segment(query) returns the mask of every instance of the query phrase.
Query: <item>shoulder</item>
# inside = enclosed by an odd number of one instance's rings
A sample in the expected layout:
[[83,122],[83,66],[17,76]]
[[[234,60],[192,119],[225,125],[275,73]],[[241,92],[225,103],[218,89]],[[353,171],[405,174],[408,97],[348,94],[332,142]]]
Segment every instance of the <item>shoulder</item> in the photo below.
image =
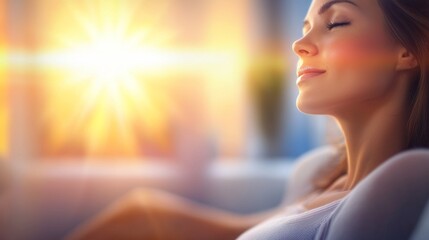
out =
[[323,169],[328,168],[333,165],[339,162],[339,157],[340,153],[338,148],[332,145],[327,145],[312,150],[306,153],[299,157],[296,161],[297,161],[296,166],[294,170],[294,174],[299,173],[300,176],[307,175],[312,175],[312,173],[317,172]]
[[294,168],[289,176],[288,181],[288,185],[287,194],[286,198],[285,203],[290,203],[311,192],[314,190],[314,184],[315,180],[325,173],[333,168],[340,160],[340,150],[336,147],[332,145],[326,145],[312,150],[304,154],[297,159]]
[[353,189],[346,198],[336,214],[332,220],[331,228],[327,239],[370,239],[408,239],[415,226],[424,207],[429,198],[429,189],[427,185],[429,181],[429,150],[422,149],[403,151],[402,152],[390,158],[372,172]]
[[296,181],[310,181],[315,179],[320,176],[321,172],[323,172],[331,168],[337,164],[340,160],[340,153],[338,148],[331,145],[326,145],[328,146],[323,146],[310,151],[297,159],[295,167],[291,175],[291,180]]
[[[429,170],[429,149],[414,149],[412,150],[404,151],[392,157],[385,162],[376,169],[374,171],[373,175],[379,175],[389,177],[387,176],[394,177],[391,175],[395,175],[395,178],[400,178],[405,181],[408,179],[412,181],[418,180],[429,180],[429,176],[426,171]],[[419,179],[423,177],[425,179]]]
[[404,194],[407,193],[413,194],[411,196],[415,197],[417,193],[424,193],[416,190],[428,189],[427,194],[429,194],[429,190],[426,186],[429,181],[429,150],[425,149],[415,149],[411,150],[405,151],[395,155],[387,160],[372,172],[364,179],[359,184],[354,191],[376,195],[380,195],[389,196],[394,195],[400,192]]

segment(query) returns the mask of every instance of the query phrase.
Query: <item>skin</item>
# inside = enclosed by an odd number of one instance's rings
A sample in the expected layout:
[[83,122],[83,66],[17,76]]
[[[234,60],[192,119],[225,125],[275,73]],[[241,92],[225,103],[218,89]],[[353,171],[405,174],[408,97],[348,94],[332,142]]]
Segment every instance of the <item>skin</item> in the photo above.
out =
[[184,198],[162,191],[150,189],[140,189],[132,192],[119,200],[94,218],[80,226],[64,239],[70,240],[83,239],[93,240],[136,239],[188,240],[211,239],[215,240],[220,239],[235,239],[243,232],[249,228],[277,213],[281,208],[255,214],[251,215],[240,215],[211,208],[190,201]]
[[[360,181],[384,161],[404,149],[405,145],[405,128],[407,116],[407,94],[409,90],[410,82],[417,66],[414,56],[391,36],[384,20],[382,10],[375,0],[354,0],[350,2],[338,2],[320,14],[320,9],[327,0],[314,0],[311,5],[306,17],[303,29],[303,37],[293,44],[293,50],[299,57],[298,69],[302,66],[310,66],[327,72],[297,83],[300,92],[297,101],[297,107],[303,112],[313,114],[323,114],[331,116],[336,120],[341,129],[345,139],[347,154],[347,175],[341,178],[330,188],[307,204],[309,208],[313,208],[344,196]],[[332,23],[344,23],[329,30],[327,24]]]
[[[298,67],[309,66],[324,70],[323,74],[298,82],[299,94],[296,106],[303,112],[311,114],[323,114],[331,116],[337,121],[344,135],[347,154],[347,174],[336,181],[325,191],[315,192],[304,198],[302,202],[307,209],[315,208],[343,197],[359,182],[379,165],[404,149],[405,145],[404,139],[407,114],[406,100],[411,79],[417,66],[415,58],[391,36],[385,24],[382,11],[375,0],[353,0],[353,4],[344,2],[334,4],[320,15],[319,10],[327,0],[313,0],[306,17],[302,38],[293,43],[293,49],[300,59]],[[178,197],[157,191],[141,190],[126,196],[96,217],[77,229],[68,239],[207,239],[234,239],[245,230],[278,212],[283,206],[268,212],[249,216],[241,216],[216,210],[187,201]],[[327,26],[330,22],[347,24],[328,29]]]

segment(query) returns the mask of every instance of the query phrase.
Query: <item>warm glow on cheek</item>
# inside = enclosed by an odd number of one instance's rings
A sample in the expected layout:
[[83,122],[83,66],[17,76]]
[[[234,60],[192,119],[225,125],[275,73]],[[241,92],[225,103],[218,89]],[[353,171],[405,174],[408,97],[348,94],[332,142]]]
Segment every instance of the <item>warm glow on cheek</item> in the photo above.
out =
[[394,52],[387,42],[383,40],[383,36],[376,36],[372,37],[363,36],[359,37],[348,37],[332,43],[326,49],[326,55],[325,57],[329,71],[331,81],[337,88],[348,89],[354,89],[349,95],[358,94],[360,97],[361,93],[377,91],[380,85],[391,77],[395,69],[395,65]]
[[330,43],[326,47],[326,58],[330,68],[346,70],[346,69],[350,69],[361,72],[364,71],[373,71],[379,69],[384,69],[392,64],[392,50],[385,41],[382,41],[383,37],[375,36],[371,38],[367,36],[355,37],[352,36],[347,38],[339,39]]
[[331,43],[327,49],[331,49],[328,51],[326,51],[327,55],[327,59],[329,59],[329,68],[335,68],[346,69],[351,67],[355,68],[362,65],[366,60],[365,53],[365,49],[361,49],[361,47],[358,40],[348,39],[349,40],[335,42]]
[[308,83],[300,88],[300,94],[297,100],[298,107],[301,111],[312,114],[329,114],[342,108],[350,108],[350,104],[354,104],[362,100],[372,98],[385,91],[394,69],[392,50],[387,44],[382,42],[380,38],[374,38],[350,36],[342,38],[336,38],[329,42],[326,41],[320,44],[320,62],[327,71],[325,75]]

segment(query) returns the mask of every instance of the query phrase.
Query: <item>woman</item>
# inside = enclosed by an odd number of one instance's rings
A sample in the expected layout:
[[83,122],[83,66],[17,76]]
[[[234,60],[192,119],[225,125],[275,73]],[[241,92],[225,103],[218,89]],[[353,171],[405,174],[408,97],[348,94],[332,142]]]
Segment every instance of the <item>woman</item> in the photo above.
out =
[[[232,239],[248,228],[238,239],[408,239],[428,198],[429,191],[425,184],[428,167],[429,153],[424,150],[410,150],[414,148],[429,147],[429,3],[425,0],[313,0],[304,22],[303,37],[294,43],[293,49],[299,57],[297,86],[300,90],[296,105],[303,113],[332,115],[340,127],[344,136],[344,148],[325,148],[305,156],[305,169],[312,168],[311,175],[304,180],[297,177],[292,178],[291,194],[286,201],[287,205],[269,213],[246,217],[242,217],[209,209],[160,193],[136,193],[120,202],[77,232],[75,238],[101,239],[119,232],[125,238],[138,237],[152,239],[157,235],[161,239]],[[299,191],[304,182],[314,187]],[[267,217],[265,222],[250,228]],[[151,220],[158,219],[152,227]],[[154,235],[146,235],[151,231]]]
[[[321,191],[315,192],[295,207],[294,211],[306,213],[293,217],[278,217],[266,222],[244,234],[241,239],[264,239],[266,235],[273,239],[283,239],[285,235],[295,239],[323,239],[327,237],[331,239],[408,239],[413,227],[418,218],[418,210],[424,206],[426,193],[416,192],[415,185],[420,185],[419,191],[424,190],[424,173],[420,172],[421,176],[410,176],[419,172],[418,167],[428,167],[429,154],[419,151],[402,152],[409,149],[429,146],[428,112],[429,108],[429,72],[429,2],[422,0],[336,0],[332,1],[314,0],[304,22],[303,37],[294,43],[293,49],[299,57],[297,85],[299,89],[297,105],[301,111],[313,114],[325,114],[334,117],[343,132],[345,144],[345,157],[336,174]],[[398,196],[401,191],[414,196],[407,199],[412,206],[390,199]],[[409,207],[395,217],[395,211],[399,212],[406,207]],[[401,168],[410,170],[401,174]],[[353,226],[356,221],[361,226]],[[418,199],[412,200],[417,195]],[[275,233],[276,237],[269,233]]]

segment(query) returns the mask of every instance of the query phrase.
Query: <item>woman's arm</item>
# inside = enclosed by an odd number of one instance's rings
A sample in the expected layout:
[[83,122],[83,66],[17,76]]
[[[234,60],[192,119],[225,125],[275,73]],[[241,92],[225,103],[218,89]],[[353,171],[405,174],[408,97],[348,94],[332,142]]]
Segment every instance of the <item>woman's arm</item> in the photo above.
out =
[[234,239],[247,229],[278,212],[277,210],[270,211],[252,215],[240,215],[218,210],[199,204],[190,201],[175,195],[160,191],[152,190],[137,190],[121,199],[96,217],[74,231],[71,235],[65,238],[70,240],[79,239],[161,239],[165,240],[172,239]]
[[332,163],[337,161],[335,148],[331,146],[326,146],[314,150],[297,159],[297,163],[288,182],[288,187],[286,197],[283,203],[278,207],[268,211],[250,215],[240,215],[208,207],[162,191],[150,190],[137,190],[121,199],[97,216],[74,231],[67,239],[167,239],[234,239],[246,230],[278,213],[288,205],[296,201],[312,191],[314,180],[321,171]]

